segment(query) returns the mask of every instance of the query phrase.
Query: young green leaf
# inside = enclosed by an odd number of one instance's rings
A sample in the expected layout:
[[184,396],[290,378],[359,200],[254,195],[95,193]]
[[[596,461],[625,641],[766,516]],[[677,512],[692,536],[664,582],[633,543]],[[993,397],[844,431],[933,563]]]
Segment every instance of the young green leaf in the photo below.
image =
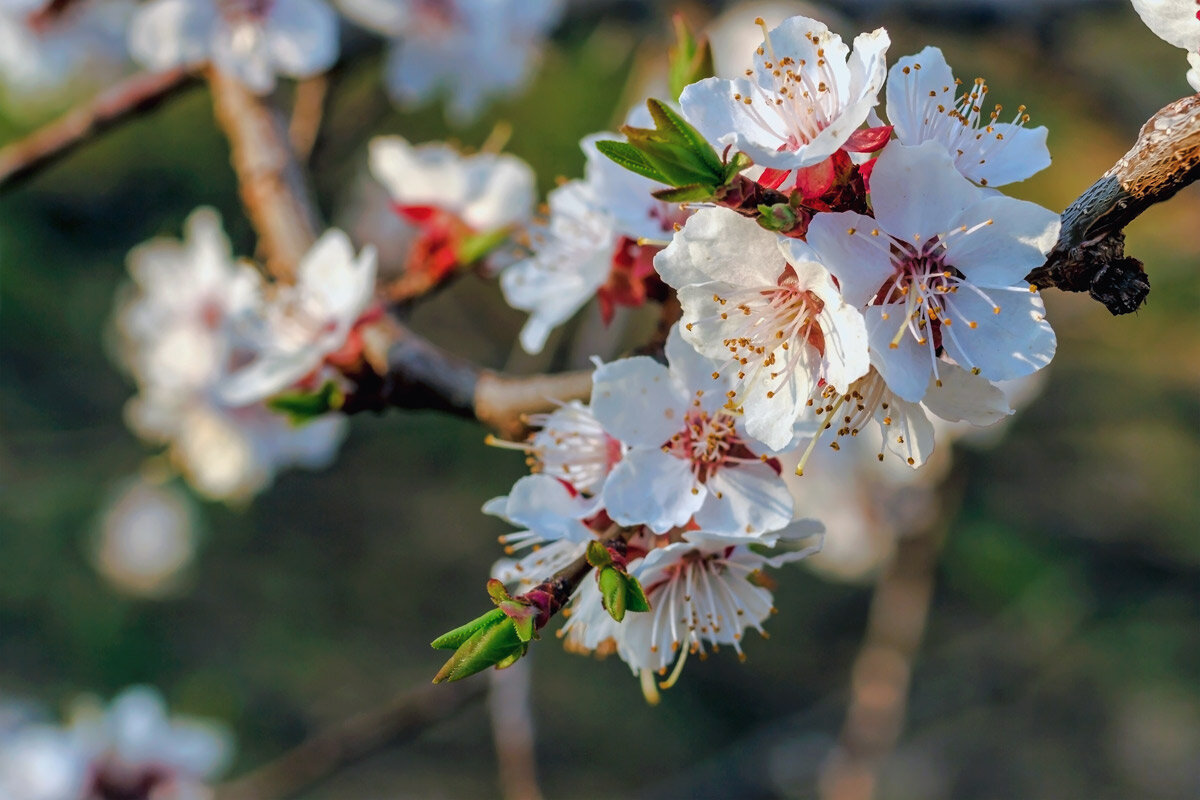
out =
[[436,649],[455,649],[459,647],[476,632],[489,626],[505,618],[504,612],[499,609],[493,609],[479,617],[436,638],[430,645]]
[[640,583],[634,576],[626,575],[626,606],[629,611],[640,612],[646,612],[652,609]]
[[603,140],[595,142],[597,149],[608,158],[626,169],[659,183],[667,183],[665,177],[647,160],[640,150],[627,142]]
[[713,187],[699,184],[693,184],[674,188],[660,190],[650,193],[657,199],[670,203],[701,202],[710,200],[716,191]]
[[606,567],[600,570],[598,577],[598,583],[603,605],[605,609],[615,621],[620,622],[624,619],[626,608],[626,584],[624,576],[613,567]]
[[702,135],[667,104],[659,100],[649,99],[647,105],[659,131],[670,131],[672,141],[680,142],[690,151],[700,157],[709,169],[715,184],[722,177],[724,167],[718,154]]

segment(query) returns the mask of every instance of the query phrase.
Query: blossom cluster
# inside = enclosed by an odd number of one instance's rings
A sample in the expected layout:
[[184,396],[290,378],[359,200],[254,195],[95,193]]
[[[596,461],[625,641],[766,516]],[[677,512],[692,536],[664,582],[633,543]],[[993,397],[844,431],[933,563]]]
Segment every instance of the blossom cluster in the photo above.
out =
[[0,708],[0,796],[8,800],[87,800],[91,798],[141,797],[156,800],[201,800],[212,795],[208,783],[225,771],[233,758],[232,736],[223,726],[204,720],[168,715],[166,705],[157,691],[145,686],[126,689],[105,708],[87,697],[76,703],[65,727],[49,724],[17,706]]
[[221,500],[245,500],[269,484],[278,470],[295,465],[317,468],[330,463],[344,434],[345,420],[328,415],[299,428],[263,402],[297,383],[320,386],[328,377],[341,375],[328,364],[354,365],[363,353],[362,333],[374,292],[374,255],[369,249],[356,259],[348,239],[339,230],[326,233],[300,265],[296,286],[267,287],[253,265],[235,260],[216,213],[202,208],[190,215],[184,242],[159,238],[132,251],[128,267],[136,285],[119,298],[116,317],[120,343],[117,355],[139,387],[126,409],[127,423],[142,439],[166,446],[171,461],[202,495]]
[[[708,77],[684,88],[677,107],[651,102],[657,131],[626,125],[627,144],[602,135],[585,138],[586,175],[551,192],[548,221],[533,229],[529,254],[500,276],[507,301],[531,314],[520,341],[531,352],[544,346],[548,332],[595,295],[607,317],[615,301],[636,304],[672,289],[683,309],[665,344],[666,366],[644,355],[597,365],[589,404],[571,403],[529,421],[538,430],[521,445],[534,472],[483,509],[523,529],[502,539],[512,557],[498,564],[496,578],[535,592],[600,541],[644,590],[649,611],[612,615],[599,580],[582,581],[560,634],[570,650],[619,654],[653,695],[653,673],[676,669],[661,685],[672,685],[687,655],[728,644],[741,654],[741,636],[771,613],[771,593],[760,571],[818,550],[820,524],[803,516],[825,517],[826,503],[796,504],[782,473],[785,462],[801,475],[819,442],[834,449],[878,429],[878,460],[890,451],[909,467],[921,467],[932,455],[935,424],[992,425],[1012,413],[1000,383],[1031,375],[1049,363],[1057,345],[1038,292],[1024,277],[1042,263],[1059,236],[1058,214],[997,191],[1049,165],[1045,128],[1030,128],[1024,106],[1011,115],[988,103],[986,81],[958,81],[936,47],[886,65],[887,33],[882,29],[857,37],[852,48],[816,20],[795,16],[764,32],[750,68],[737,78]],[[679,162],[703,177],[705,159],[718,159],[710,187],[670,177]],[[883,93],[886,121],[875,115]],[[666,156],[672,135],[683,144]]]
[[[816,553],[836,494],[814,500],[791,476],[811,474],[817,447],[896,455],[901,469],[922,467],[933,455],[935,430],[956,423],[990,426],[1012,413],[1001,384],[1028,377],[1050,363],[1057,344],[1036,287],[1025,281],[1059,239],[1059,215],[998,191],[1047,167],[1046,128],[1030,126],[1024,105],[1006,115],[982,78],[964,84],[934,46],[887,64],[888,34],[882,28],[846,42],[813,18],[792,17],[763,33],[744,70],[730,79],[696,72],[673,103],[654,100],[630,114],[621,134],[599,133],[584,138],[585,176],[553,189],[541,217],[534,217],[535,177],[529,165],[510,155],[381,137],[370,142],[368,162],[395,215],[415,230],[399,279],[434,288],[469,269],[498,279],[507,303],[529,314],[519,342],[531,354],[546,348],[551,332],[594,298],[606,323],[618,307],[656,301],[676,313],[660,353],[595,363],[591,396],[529,419],[534,434],[522,443],[500,443],[525,452],[533,472],[483,508],[521,529],[502,538],[509,557],[497,565],[491,594],[500,609],[434,643],[488,657],[456,655],[442,673],[452,678],[515,659],[560,607],[570,604],[561,634],[570,650],[618,654],[641,679],[648,698],[675,681],[688,656],[728,646],[740,654],[747,629],[760,630],[772,610],[771,584],[763,571]],[[380,301],[408,297],[391,282],[378,292],[375,250],[370,244],[358,254],[345,233],[329,230],[298,266],[295,285],[266,284],[252,266],[235,261],[212,211],[193,215],[186,243],[146,244],[129,261],[139,290],[119,310],[124,360],[140,386],[129,413],[135,431],[168,445],[172,458],[202,494],[243,498],[264,486],[281,466],[327,462],[341,433],[337,412],[347,395],[385,375],[388,319]],[[595,575],[563,589],[557,578],[583,559]],[[550,19],[533,6],[510,22]],[[293,427],[279,412],[308,423]]]

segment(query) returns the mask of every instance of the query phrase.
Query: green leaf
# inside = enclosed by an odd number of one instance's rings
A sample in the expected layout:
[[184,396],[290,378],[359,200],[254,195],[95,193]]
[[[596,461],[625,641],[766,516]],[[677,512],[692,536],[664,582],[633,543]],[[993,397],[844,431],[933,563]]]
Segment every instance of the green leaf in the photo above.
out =
[[505,242],[510,236],[509,228],[499,228],[485,233],[467,235],[460,240],[456,252],[456,257],[461,265],[472,265],[490,253]]
[[715,191],[714,187],[698,184],[685,186],[651,192],[654,197],[665,202],[674,203],[705,201],[710,200],[714,195]]
[[696,40],[681,14],[676,14],[673,19],[676,36],[676,45],[669,50],[669,84],[672,95],[677,101],[686,86],[715,74],[710,46],[706,37]]
[[505,614],[499,609],[492,609],[483,615],[436,638],[430,645],[436,649],[454,649],[459,647],[476,632],[506,618]]
[[595,142],[597,149],[604,155],[622,167],[659,183],[667,183],[665,177],[654,167],[647,160],[640,150],[627,142],[603,140]]
[[478,630],[462,643],[433,679],[434,683],[459,680],[493,666],[508,666],[526,653],[528,645],[520,639],[514,625],[501,613],[501,620],[491,625]]
[[680,142],[690,151],[700,157],[709,169],[714,183],[723,177],[724,166],[715,150],[702,135],[667,104],[655,99],[649,99],[647,105],[659,131],[670,131],[672,141]]
[[630,145],[638,149],[647,163],[660,174],[661,182],[674,187],[694,183],[712,182],[708,167],[703,159],[680,143],[666,140],[653,130],[639,129],[625,126],[622,130],[628,138]]
[[266,406],[273,411],[287,416],[292,424],[298,426],[305,424],[323,415],[341,408],[345,398],[341,391],[333,381],[327,381],[315,392],[291,391],[282,393],[267,400]]
[[626,575],[626,588],[627,592],[626,603],[628,611],[641,612],[651,611],[651,607],[640,583],[635,577]]
[[603,606],[615,621],[620,622],[624,619],[626,608],[626,597],[627,593],[625,577],[612,566],[603,568],[599,573],[598,580]]

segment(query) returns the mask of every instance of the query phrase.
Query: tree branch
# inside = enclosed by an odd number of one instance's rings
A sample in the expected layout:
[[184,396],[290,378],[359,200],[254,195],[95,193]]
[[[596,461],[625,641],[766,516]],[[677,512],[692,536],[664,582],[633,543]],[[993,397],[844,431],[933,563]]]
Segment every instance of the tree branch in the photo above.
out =
[[953,471],[938,489],[940,507],[934,511],[932,520],[923,528],[899,539],[895,553],[876,583],[864,639],[851,671],[851,698],[839,742],[822,769],[819,787],[822,800],[868,800],[875,796],[879,770],[894,747],[903,728],[914,663],[925,630],[932,598],[937,561],[949,526],[960,507],[965,480],[960,469]]
[[183,68],[160,73],[139,73],[123,80],[99,95],[19,140],[0,148],[0,188],[7,187],[64,157],[83,143],[118,124],[157,107],[161,102],[197,84],[195,76]]
[[371,373],[355,376],[356,389],[346,397],[341,411],[351,414],[367,411],[381,412],[391,407],[420,410],[436,410],[467,418],[474,418],[508,438],[518,438],[526,430],[525,415],[552,410],[561,403],[576,399],[587,399],[591,390],[591,370],[584,370],[550,375],[512,376],[486,369],[464,358],[450,354],[394,319],[390,324],[387,374],[380,376]]
[[412,739],[431,726],[450,717],[485,695],[486,684],[482,682],[462,682],[444,686],[427,686],[402,694],[384,707],[353,716],[319,732],[282,756],[242,777],[227,783],[218,789],[217,800],[283,800],[297,795],[337,772],[384,750]]
[[283,118],[263,100],[245,88],[234,78],[216,69],[208,69],[208,78],[212,93],[216,120],[230,141],[232,164],[237,175],[241,198],[252,223],[259,234],[268,270],[277,280],[289,282],[293,279],[296,266],[314,242],[320,227],[304,174],[289,145]]
[[1149,280],[1140,261],[1124,254],[1124,228],[1150,206],[1168,199],[1200,176],[1200,94],[1179,99],[1157,112],[1144,124],[1133,147],[1063,212],[1060,239],[1042,267],[1032,271],[1025,279],[1039,288],[1053,287],[1072,292],[1088,292],[1115,315],[1136,311],[1149,293]]

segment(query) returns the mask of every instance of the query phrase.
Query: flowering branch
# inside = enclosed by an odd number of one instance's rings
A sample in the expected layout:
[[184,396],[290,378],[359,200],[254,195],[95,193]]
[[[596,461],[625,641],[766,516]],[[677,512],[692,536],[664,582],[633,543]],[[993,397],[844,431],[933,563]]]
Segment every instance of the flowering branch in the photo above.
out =
[[381,708],[350,717],[315,734],[284,755],[238,779],[229,782],[218,790],[216,800],[284,800],[297,795],[337,772],[374,754],[412,739],[431,726],[452,716],[465,707],[484,697],[486,687],[478,682],[445,687],[426,686],[403,694]]
[[1063,212],[1060,239],[1043,266],[1032,271],[1026,280],[1042,289],[1048,286],[1075,292],[1087,291],[1116,315],[1136,311],[1149,292],[1149,281],[1141,262],[1124,254],[1124,228],[1152,205],[1166,200],[1200,177],[1200,94],[1179,99],[1157,112],[1143,126],[1133,147]]
[[165,100],[197,84],[194,77],[188,70],[177,69],[159,73],[140,73],[125,79],[106,91],[25,137],[0,149],[0,188],[30,175],[60,159],[91,138],[141,113],[152,110]]

